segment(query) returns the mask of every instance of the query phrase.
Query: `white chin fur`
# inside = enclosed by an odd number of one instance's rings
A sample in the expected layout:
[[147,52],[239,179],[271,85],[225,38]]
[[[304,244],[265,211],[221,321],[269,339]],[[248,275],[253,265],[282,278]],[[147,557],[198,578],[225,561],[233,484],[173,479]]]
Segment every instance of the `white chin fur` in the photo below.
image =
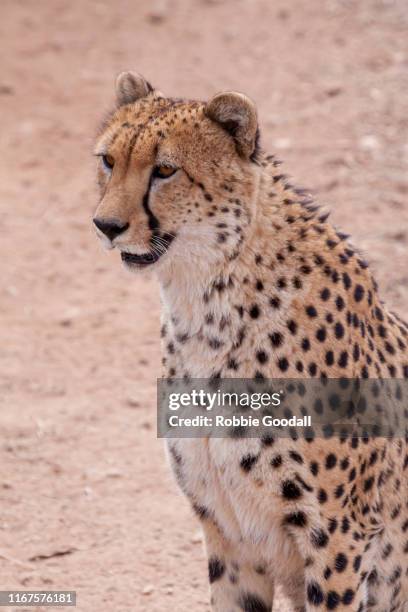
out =
[[149,247],[144,246],[134,245],[125,246],[117,245],[117,248],[122,252],[138,255],[143,255],[148,252],[149,252]]

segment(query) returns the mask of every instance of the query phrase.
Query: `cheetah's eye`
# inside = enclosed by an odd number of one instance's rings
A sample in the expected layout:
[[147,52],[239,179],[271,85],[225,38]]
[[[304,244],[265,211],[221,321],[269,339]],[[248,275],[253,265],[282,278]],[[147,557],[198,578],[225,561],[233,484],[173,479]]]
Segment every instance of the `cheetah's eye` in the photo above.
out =
[[155,166],[152,173],[153,177],[163,179],[170,178],[168,177],[172,176],[177,170],[178,169],[171,166],[163,165],[159,165],[161,166]]
[[101,156],[103,164],[107,170],[112,170],[114,165],[114,160],[113,156],[109,155],[110,154],[106,154]]

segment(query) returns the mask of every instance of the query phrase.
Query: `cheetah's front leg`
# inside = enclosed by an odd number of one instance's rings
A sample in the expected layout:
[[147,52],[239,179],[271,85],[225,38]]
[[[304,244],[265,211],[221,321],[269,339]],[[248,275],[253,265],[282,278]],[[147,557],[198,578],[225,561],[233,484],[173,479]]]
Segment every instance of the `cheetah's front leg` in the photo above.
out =
[[[342,537],[340,542],[332,543],[326,541],[326,535],[324,529],[317,529],[311,533],[314,550],[309,550],[305,565],[306,612],[315,612],[319,610],[336,610],[336,612],[365,612],[367,603],[367,591],[365,579],[368,573],[371,561],[364,556],[364,548],[361,543]],[[309,542],[304,541],[302,547],[303,551],[307,551]]]
[[213,612],[271,612],[273,604],[274,587],[272,578],[268,576],[263,566],[242,561],[236,548],[226,540],[218,526],[210,519],[205,519],[203,523],[208,559],[209,576],[211,592],[211,603]]

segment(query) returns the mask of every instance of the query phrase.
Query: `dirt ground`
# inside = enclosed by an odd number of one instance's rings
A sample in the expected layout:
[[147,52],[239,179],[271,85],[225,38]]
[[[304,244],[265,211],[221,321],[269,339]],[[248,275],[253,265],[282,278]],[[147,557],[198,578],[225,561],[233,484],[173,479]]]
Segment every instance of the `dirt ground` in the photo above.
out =
[[[204,98],[222,89],[241,89],[258,102],[264,147],[286,160],[285,168],[300,185],[313,189],[319,202],[329,205],[335,222],[353,235],[374,268],[383,294],[394,309],[406,316],[408,299],[408,99],[408,6],[405,0],[176,0],[151,2],[144,0],[2,0],[0,28],[0,119],[1,125],[0,238],[0,589],[69,589],[78,591],[78,611],[204,612],[209,611],[205,561],[198,523],[173,483],[155,427],[155,381],[160,372],[158,289],[154,282],[129,276],[120,266],[118,254],[104,252],[94,236],[90,221],[96,198],[92,145],[98,122],[113,100],[113,79],[121,69],[136,68],[168,95]],[[286,609],[284,601],[277,600],[276,611]]]

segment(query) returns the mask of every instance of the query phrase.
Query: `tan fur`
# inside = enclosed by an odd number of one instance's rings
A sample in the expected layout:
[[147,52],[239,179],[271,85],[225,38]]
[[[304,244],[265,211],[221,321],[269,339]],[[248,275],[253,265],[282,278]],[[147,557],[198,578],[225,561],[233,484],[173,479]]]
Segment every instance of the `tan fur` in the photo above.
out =
[[[372,275],[356,251],[282,175],[275,157],[257,153],[255,116],[250,102],[238,94],[214,99],[208,104],[168,99],[139,87],[132,103],[120,106],[106,123],[95,150],[115,157],[112,174],[98,168],[101,198],[95,217],[117,219],[130,226],[111,243],[123,252],[141,254],[157,249],[163,254],[151,267],[159,280],[163,306],[164,373],[169,378],[252,377],[402,378],[408,376],[407,326],[381,304]],[[266,612],[272,608],[275,581],[281,583],[297,611],[321,609],[386,611],[407,609],[408,594],[407,573],[408,511],[405,440],[377,438],[355,444],[333,438],[312,441],[280,439],[274,441],[217,439],[171,440],[168,454],[181,487],[200,518],[206,538],[212,584],[212,606],[216,612]],[[181,168],[170,178],[149,183],[153,167],[164,164]],[[290,500],[281,494],[285,481],[305,483],[298,498]],[[304,527],[284,523],[288,515],[307,520]],[[149,210],[159,222],[159,228],[151,229],[146,208],[146,193]],[[245,121],[236,109],[237,98],[243,104]],[[335,467],[326,468],[329,453],[335,456]],[[254,457],[253,466],[245,467],[245,457]],[[369,491],[366,482],[372,476],[375,484]],[[232,129],[225,117],[239,122]],[[128,264],[138,272],[139,264]],[[169,245],[164,236],[174,237]]]

